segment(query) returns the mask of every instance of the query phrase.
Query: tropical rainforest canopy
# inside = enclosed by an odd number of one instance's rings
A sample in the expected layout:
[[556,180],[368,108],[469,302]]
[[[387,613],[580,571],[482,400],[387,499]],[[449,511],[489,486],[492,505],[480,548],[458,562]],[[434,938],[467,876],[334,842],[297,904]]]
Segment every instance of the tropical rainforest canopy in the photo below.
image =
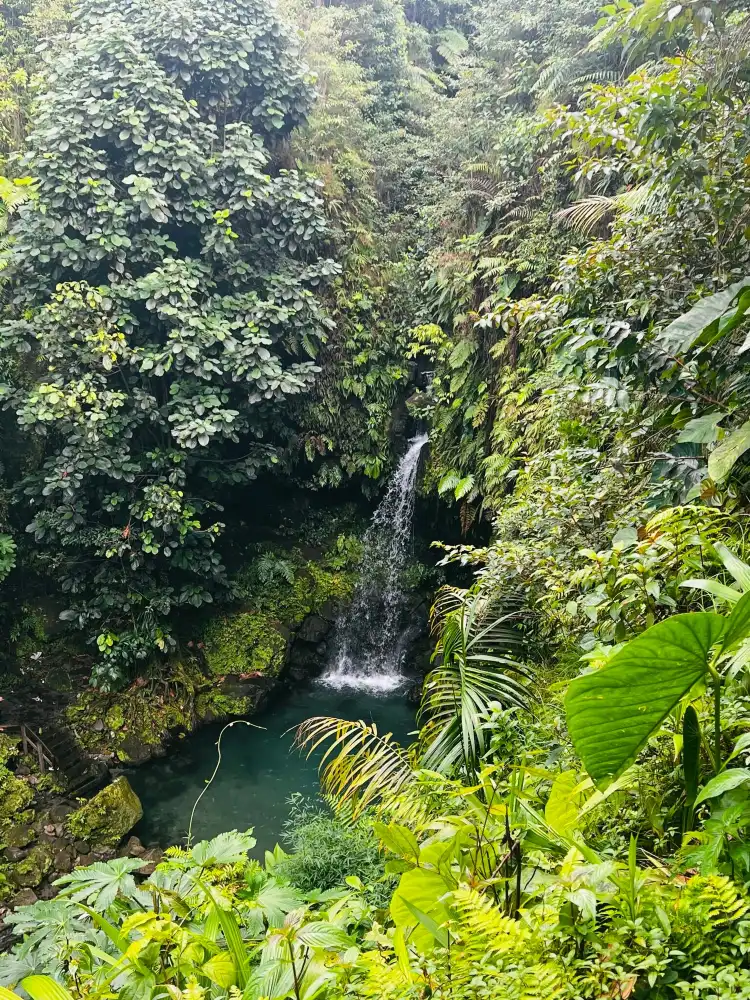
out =
[[[58,896],[7,917],[22,941],[0,961],[0,982],[33,1000],[161,1000],[412,998],[728,1000],[750,996],[750,385],[750,11],[746,0],[484,0],[116,0],[10,0],[0,8],[0,195],[3,205],[0,262],[0,615],[6,672],[40,680],[54,656],[83,663],[95,697],[128,721],[129,706],[180,685],[200,634],[223,677],[240,651],[278,649],[257,623],[303,617],[331,595],[346,598],[359,551],[355,537],[341,532],[319,566],[299,538],[291,555],[258,550],[253,565],[237,565],[252,522],[272,518],[280,496],[314,496],[318,506],[377,496],[415,429],[430,433],[421,491],[441,513],[427,526],[449,585],[433,596],[433,666],[424,683],[417,741],[407,749],[368,724],[313,718],[296,735],[301,748],[327,747],[321,782],[332,812],[296,805],[286,851],[251,862],[249,831],[175,848],[144,882],[139,859],[119,858],[64,875]],[[26,807],[4,743],[0,748],[0,791]],[[210,645],[231,623],[243,632],[219,656]]]

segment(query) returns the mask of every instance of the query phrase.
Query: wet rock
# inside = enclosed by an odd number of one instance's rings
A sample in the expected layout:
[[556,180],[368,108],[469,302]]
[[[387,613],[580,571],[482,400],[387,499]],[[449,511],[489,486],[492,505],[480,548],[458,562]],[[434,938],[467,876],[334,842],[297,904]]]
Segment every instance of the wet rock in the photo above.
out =
[[52,806],[49,811],[50,822],[56,825],[63,823],[68,816],[74,809],[74,807],[68,803],[59,803]]
[[97,860],[96,856],[92,853],[76,856],[75,863],[75,867],[87,867],[95,863]]
[[36,890],[39,899],[47,901],[52,899],[57,895],[58,889],[48,881],[46,881]]
[[305,618],[300,627],[297,634],[297,638],[313,645],[319,644],[327,635],[331,627],[330,621],[316,614],[310,614]]
[[4,840],[8,846],[17,847],[25,847],[31,843],[35,838],[35,832],[32,826],[26,825],[18,825],[11,828],[4,836]]
[[147,863],[136,873],[143,876],[150,876],[154,871],[156,867],[161,861],[164,853],[162,849],[157,847],[145,850],[140,859]]
[[145,853],[145,848],[137,836],[131,836],[125,846],[125,850],[128,856],[139,857]]
[[52,850],[49,844],[40,844],[31,848],[26,857],[13,868],[10,875],[12,881],[21,888],[36,888],[52,868]]
[[73,849],[69,847],[59,848],[53,853],[53,865],[54,871],[60,875],[67,874],[72,870],[75,857]]
[[143,816],[143,810],[139,798],[123,775],[99,792],[83,806],[68,817],[68,829],[77,838],[90,840],[105,846],[114,846],[128,833]]
[[146,743],[133,734],[128,734],[120,739],[117,754],[118,759],[122,762],[133,764],[139,764],[144,763],[156,755],[156,749],[155,745]]
[[91,849],[89,843],[83,840],[76,840],[73,845],[74,849],[78,855],[85,855],[89,853]]
[[11,905],[14,909],[19,907],[32,905],[38,901],[38,897],[31,888],[27,888],[20,891],[13,896],[11,900]]
[[113,859],[116,855],[116,850],[110,846],[98,844],[92,847],[91,853],[95,856],[98,861],[107,861]]
[[2,853],[4,859],[9,862],[16,863],[24,859],[28,853],[27,850],[19,847],[9,846],[4,849]]

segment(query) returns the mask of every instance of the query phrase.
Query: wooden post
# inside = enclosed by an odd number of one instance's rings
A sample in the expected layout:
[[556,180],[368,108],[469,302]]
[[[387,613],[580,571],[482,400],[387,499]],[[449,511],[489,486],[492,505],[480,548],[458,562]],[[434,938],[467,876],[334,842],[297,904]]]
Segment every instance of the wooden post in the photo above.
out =
[[28,744],[27,730],[25,725],[22,724],[21,727],[22,745],[22,749],[24,754],[28,754],[29,751]]

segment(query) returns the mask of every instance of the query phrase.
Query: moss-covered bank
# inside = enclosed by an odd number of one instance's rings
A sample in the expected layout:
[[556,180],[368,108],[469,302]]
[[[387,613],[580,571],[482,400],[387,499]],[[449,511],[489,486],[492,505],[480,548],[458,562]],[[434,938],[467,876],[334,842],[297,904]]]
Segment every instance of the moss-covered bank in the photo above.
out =
[[78,695],[66,712],[67,721],[83,747],[94,756],[116,765],[139,763],[163,752],[166,741],[192,731],[203,723],[251,714],[284,678],[316,673],[324,663],[326,638],[341,607],[351,598],[356,580],[356,566],[362,549],[356,535],[339,534],[323,549],[260,546],[233,576],[234,603],[216,614],[194,624],[193,637],[184,641],[180,655],[137,678],[127,689],[109,695],[89,688]]

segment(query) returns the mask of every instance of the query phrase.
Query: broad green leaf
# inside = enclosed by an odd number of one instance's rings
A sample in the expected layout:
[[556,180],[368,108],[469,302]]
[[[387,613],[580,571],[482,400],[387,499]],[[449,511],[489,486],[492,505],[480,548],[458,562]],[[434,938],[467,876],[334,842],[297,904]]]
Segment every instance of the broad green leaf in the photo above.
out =
[[[72,1000],[71,994],[62,986],[50,977],[45,975],[33,975],[23,979],[21,985],[31,998],[31,1000]],[[13,1000],[17,1000],[16,996]]]
[[715,597],[732,605],[736,604],[739,599],[742,595],[739,591],[711,579],[691,579],[681,582],[680,587],[700,590],[710,594]]
[[428,869],[417,868],[402,875],[399,885],[392,898],[390,908],[392,920],[419,952],[427,953],[433,949],[435,938],[422,924],[415,920],[412,910],[407,905],[406,900],[440,924],[445,923],[448,918],[448,911],[442,900],[452,887],[437,873]]
[[236,977],[236,971],[234,962],[232,956],[229,952],[220,952],[203,964],[201,971],[211,982],[224,989],[228,989],[231,986],[235,985]]
[[732,751],[726,760],[727,763],[741,754],[750,750],[750,732],[745,732],[738,738]]
[[722,650],[730,650],[750,634],[750,592],[744,594],[736,604],[726,621],[725,631],[722,640]]
[[448,929],[439,925],[434,919],[420,909],[407,898],[404,898],[404,902],[407,907],[420,924],[426,929],[441,946],[446,948],[450,946],[450,935]]
[[0,1000],[19,1000],[19,996],[8,988],[0,986]]
[[750,567],[736,556],[727,546],[722,543],[716,543],[713,548],[716,553],[727,570],[735,580],[743,592],[750,591]]
[[602,669],[577,678],[570,684],[565,703],[569,731],[575,747],[591,777],[598,786],[606,786],[634,762],[639,752],[666,716],[706,671],[709,650],[721,639],[725,626],[724,619],[711,612],[678,615],[657,624],[624,646]]
[[719,436],[718,424],[727,416],[727,412],[717,411],[692,419],[687,423],[678,436],[678,442],[685,443],[713,444]]
[[555,777],[544,812],[545,820],[553,830],[564,836],[569,836],[571,832],[575,830],[578,824],[579,811],[583,796],[575,791],[579,783],[578,778],[575,771],[570,770],[560,773]]
[[711,453],[708,460],[708,471],[711,478],[718,483],[722,483],[729,475],[738,460],[750,447],[750,419],[733,431],[729,433]]
[[698,717],[694,708],[691,704],[685,711],[683,718],[683,740],[682,757],[687,803],[693,803],[697,795],[700,769],[700,727]]
[[343,929],[325,921],[317,921],[304,925],[297,933],[297,940],[311,948],[338,951],[344,951],[353,945],[353,940]]
[[252,829],[245,832],[232,831],[221,834],[209,841],[201,841],[192,848],[191,855],[196,864],[203,866],[225,864],[233,864],[246,861],[248,852],[255,846],[256,841],[252,834]]
[[725,792],[745,784],[750,784],[750,770],[742,768],[723,771],[710,780],[700,791],[695,801],[696,806],[705,801],[719,796]]
[[[660,334],[658,338],[664,349],[671,354],[680,355],[692,348],[704,334],[709,337],[718,331],[720,319],[737,298],[743,289],[750,285],[750,278],[744,278],[721,292],[705,297],[699,301],[688,311],[675,320]],[[728,332],[727,326],[722,332]]]
[[415,861],[419,859],[420,848],[416,837],[410,829],[400,824],[392,823],[387,825],[379,822],[373,822],[373,829],[376,835],[386,848],[399,857]]

